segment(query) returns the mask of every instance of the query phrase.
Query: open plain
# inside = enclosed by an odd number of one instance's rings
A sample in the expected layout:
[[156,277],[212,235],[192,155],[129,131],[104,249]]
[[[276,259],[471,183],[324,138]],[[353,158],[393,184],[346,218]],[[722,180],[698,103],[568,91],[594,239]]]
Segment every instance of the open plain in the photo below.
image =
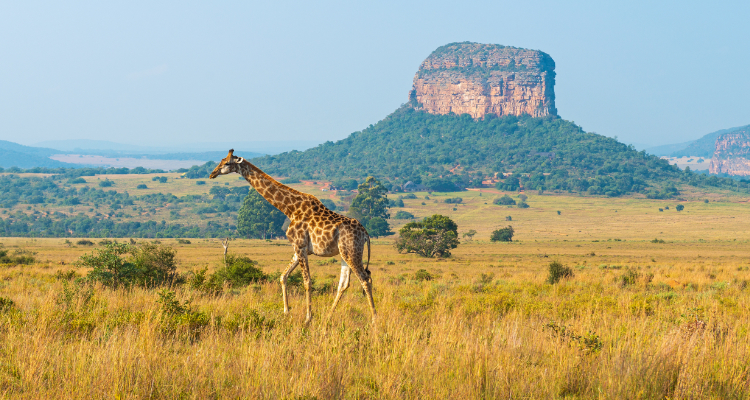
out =
[[[491,201],[500,194],[491,191],[442,194],[417,193],[417,199],[406,199],[404,209],[421,218],[439,212],[457,221],[460,235],[476,229],[474,238],[464,237],[449,259],[434,260],[395,252],[392,237],[374,239],[371,258],[378,320],[372,327],[365,299],[355,283],[328,322],[325,318],[337,288],[339,264],[334,260],[310,257],[314,281],[314,322],[304,327],[304,288],[292,287],[291,314],[285,317],[277,281],[224,290],[213,296],[181,285],[168,288],[195,318],[175,322],[166,317],[162,288],[117,290],[74,283],[88,272],[74,265],[79,256],[96,250],[59,239],[2,238],[3,250],[34,255],[34,265],[0,265],[0,297],[14,304],[0,307],[0,395],[7,398],[402,398],[748,398],[750,394],[750,228],[750,218],[744,198],[685,193],[685,201],[626,198],[596,198],[554,194],[528,194],[528,210],[494,205]],[[268,274],[284,269],[293,254],[286,240],[231,240],[228,252],[252,258]],[[223,248],[216,239],[191,239],[188,245],[173,239],[159,239],[176,249],[179,273],[221,267]],[[547,283],[549,264],[554,260],[572,268],[574,276],[554,284]],[[511,224],[517,233],[512,243],[489,242],[490,231]],[[445,197],[463,197],[460,204],[444,203]],[[405,221],[392,220],[396,231]]]

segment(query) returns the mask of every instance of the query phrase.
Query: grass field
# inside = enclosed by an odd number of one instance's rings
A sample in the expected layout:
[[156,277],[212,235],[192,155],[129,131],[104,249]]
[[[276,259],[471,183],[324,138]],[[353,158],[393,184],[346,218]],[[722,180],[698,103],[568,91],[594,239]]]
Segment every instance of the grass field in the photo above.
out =
[[[686,201],[594,198],[528,194],[529,209],[508,208],[491,204],[497,193],[466,192],[447,194],[419,194],[402,208],[420,217],[441,213],[457,221],[460,234],[472,229],[478,231],[473,240],[464,239],[448,260],[433,260],[396,252],[391,238],[375,239],[371,264],[379,322],[370,326],[367,304],[354,284],[329,322],[324,318],[333,299],[340,266],[315,257],[311,258],[315,287],[312,324],[304,326],[303,290],[292,288],[290,316],[283,316],[279,284],[271,281],[210,296],[183,286],[173,288],[179,301],[189,300],[194,313],[205,319],[203,324],[171,321],[159,302],[161,289],[116,290],[75,286],[65,273],[86,274],[72,264],[91,248],[67,245],[63,239],[2,238],[4,249],[33,252],[37,262],[31,266],[0,265],[0,296],[15,303],[0,309],[0,396],[11,398],[385,398],[646,398],[750,398],[750,258],[750,217],[745,199],[689,194]],[[290,261],[292,251],[285,241],[233,240],[228,251],[249,256],[267,273],[279,271]],[[176,248],[180,272],[219,267],[223,249],[219,241],[191,238],[191,244],[179,244],[173,239],[160,240]],[[558,261],[572,269],[575,277],[547,284],[549,262]],[[514,226],[516,243],[492,243],[487,240],[492,229],[507,225]],[[463,197],[460,205],[443,203],[446,197]],[[305,191],[320,191],[309,184]]]

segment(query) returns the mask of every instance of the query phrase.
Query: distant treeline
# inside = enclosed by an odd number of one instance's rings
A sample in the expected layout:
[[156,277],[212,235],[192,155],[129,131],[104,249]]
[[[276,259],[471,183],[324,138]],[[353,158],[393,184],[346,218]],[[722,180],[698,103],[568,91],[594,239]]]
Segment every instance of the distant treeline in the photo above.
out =
[[[236,228],[233,224],[207,220],[206,226],[201,226],[152,221],[145,222],[127,221],[133,217],[130,213],[153,213],[157,207],[166,207],[172,217],[176,219],[191,214],[209,217],[222,215],[226,217],[237,212],[249,190],[249,186],[235,187],[213,186],[207,195],[187,195],[180,197],[167,193],[155,193],[139,196],[133,196],[115,191],[84,186],[79,188],[66,186],[60,182],[61,175],[50,177],[20,177],[16,175],[0,176],[0,216],[0,236],[71,237],[221,237],[236,236]],[[29,213],[18,210],[12,214],[6,210],[20,204],[41,205]],[[89,208],[89,213],[64,213],[59,206]],[[48,206],[56,207],[56,211],[45,211]],[[109,181],[100,181],[100,185]],[[82,178],[72,178],[68,181]]]

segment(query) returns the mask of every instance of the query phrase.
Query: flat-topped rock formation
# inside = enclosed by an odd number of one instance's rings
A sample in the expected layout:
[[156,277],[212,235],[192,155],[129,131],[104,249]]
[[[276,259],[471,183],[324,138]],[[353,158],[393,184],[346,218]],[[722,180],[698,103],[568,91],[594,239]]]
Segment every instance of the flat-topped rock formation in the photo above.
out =
[[725,173],[731,175],[746,176],[750,175],[750,130],[746,127],[731,132],[720,135],[716,140],[716,146],[709,169],[709,173]]
[[422,63],[414,79],[413,87],[410,93],[410,101],[416,101],[421,109],[434,114],[469,114],[474,118],[481,118],[487,114],[494,114],[499,116],[528,114],[534,117],[556,115],[554,90],[555,64],[550,56],[541,51],[515,48],[500,45],[463,42],[448,44],[437,49]]

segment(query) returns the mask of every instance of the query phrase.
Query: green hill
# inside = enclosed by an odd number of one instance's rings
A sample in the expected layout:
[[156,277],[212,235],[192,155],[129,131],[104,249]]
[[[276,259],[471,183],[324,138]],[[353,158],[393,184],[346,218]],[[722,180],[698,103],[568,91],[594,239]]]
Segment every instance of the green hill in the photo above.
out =
[[4,140],[0,140],[0,167],[6,168],[11,167],[27,168],[42,167],[52,168],[69,167],[74,167],[74,165],[50,159],[49,156],[60,153],[59,151],[52,149],[26,146]]
[[656,157],[600,135],[584,132],[579,126],[555,116],[539,118],[510,116],[502,117],[489,116],[476,120],[467,115],[434,115],[404,106],[378,123],[337,142],[328,142],[304,152],[291,152],[253,159],[255,163],[269,173],[306,179],[337,180],[345,177],[358,179],[372,175],[395,186],[410,181],[423,184],[435,191],[446,191],[481,185],[482,180],[494,177],[502,178],[500,185],[510,189],[519,184],[528,189],[558,190],[615,196],[641,192],[654,197],[669,197],[677,193],[672,186],[682,183],[698,186],[733,187],[730,180],[708,177],[679,169]]

